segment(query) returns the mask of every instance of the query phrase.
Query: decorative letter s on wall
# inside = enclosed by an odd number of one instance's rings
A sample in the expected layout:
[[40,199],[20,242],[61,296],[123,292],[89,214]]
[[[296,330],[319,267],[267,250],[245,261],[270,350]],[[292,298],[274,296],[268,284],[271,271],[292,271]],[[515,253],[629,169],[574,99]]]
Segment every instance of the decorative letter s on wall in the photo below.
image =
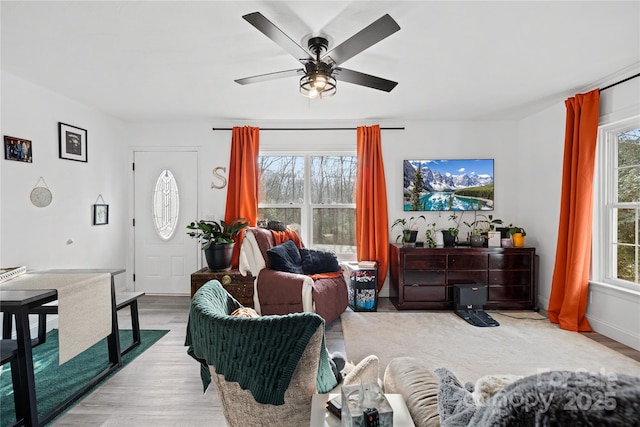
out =
[[218,185],[213,182],[211,184],[211,188],[221,189],[225,187],[227,185],[227,181],[226,177],[219,173],[218,171],[221,170],[225,173],[226,173],[226,167],[223,167],[219,166],[214,168],[212,172],[214,176],[220,179],[222,183]]

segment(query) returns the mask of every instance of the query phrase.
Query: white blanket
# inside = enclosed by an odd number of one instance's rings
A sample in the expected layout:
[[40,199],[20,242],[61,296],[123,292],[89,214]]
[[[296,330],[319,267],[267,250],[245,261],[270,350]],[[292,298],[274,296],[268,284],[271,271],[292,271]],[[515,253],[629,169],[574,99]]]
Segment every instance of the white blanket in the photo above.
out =
[[[254,309],[261,315],[257,283],[257,279],[258,275],[262,269],[266,268],[266,262],[263,257],[255,236],[252,232],[246,232],[244,236],[239,256],[239,270],[241,274],[245,276],[249,273],[255,278],[254,283]],[[308,312],[315,312],[312,293],[313,287],[313,281],[309,276],[303,275],[299,275],[303,281],[301,298],[302,296],[303,311]]]
[[91,274],[75,273],[73,274],[24,274],[0,285],[1,290],[50,289],[56,289],[58,294],[59,356],[59,364],[64,363],[111,334],[112,324],[111,276],[107,273]]

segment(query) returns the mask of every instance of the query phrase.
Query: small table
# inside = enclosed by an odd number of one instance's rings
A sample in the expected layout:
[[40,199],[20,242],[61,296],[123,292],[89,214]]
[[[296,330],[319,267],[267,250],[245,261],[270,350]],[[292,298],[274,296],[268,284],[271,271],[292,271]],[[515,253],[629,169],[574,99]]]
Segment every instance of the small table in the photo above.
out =
[[89,274],[97,274],[106,273],[111,275],[112,325],[112,329],[111,334],[107,337],[109,360],[114,368],[122,366],[122,356],[120,343],[118,321],[116,304],[115,285],[115,281],[114,276],[123,273],[127,270],[123,268],[100,268],[98,269],[60,269],[38,270],[28,273],[33,274],[72,274],[76,273]]
[[199,288],[207,282],[214,279],[219,281],[228,293],[244,306],[253,308],[254,277],[249,274],[247,276],[243,276],[238,269],[232,269],[225,271],[215,271],[211,270],[207,267],[205,267],[191,274],[191,295],[192,297]]
[[107,273],[111,275],[110,291],[111,301],[111,333],[107,336],[108,351],[110,364],[82,387],[49,412],[38,420],[32,348],[29,323],[29,314],[36,312],[43,305],[58,299],[58,293],[56,289],[46,290],[0,290],[0,311],[4,313],[3,336],[10,336],[10,319],[13,314],[16,320],[17,350],[19,373],[21,378],[16,392],[23,396],[16,411],[17,420],[24,419],[24,426],[36,426],[45,425],[67,408],[71,403],[77,400],[97,384],[122,365],[117,317],[114,276],[123,273],[126,269],[57,269],[29,272],[31,274],[71,274],[75,273],[96,274],[102,274]]
[[35,308],[57,299],[57,291],[53,290],[0,290],[0,311],[14,315],[16,323],[17,347],[17,361],[20,378],[19,384],[14,384],[15,393],[20,396],[16,410],[16,416],[18,420],[23,419],[26,426],[34,426],[39,425],[37,412],[35,382],[29,322],[29,312]]
[[[327,401],[341,395],[334,393],[330,394],[317,394],[313,395],[312,400],[310,427],[341,427],[341,420],[334,416],[326,408]],[[405,402],[400,394],[385,394],[393,410],[393,427],[416,427],[412,419]]]

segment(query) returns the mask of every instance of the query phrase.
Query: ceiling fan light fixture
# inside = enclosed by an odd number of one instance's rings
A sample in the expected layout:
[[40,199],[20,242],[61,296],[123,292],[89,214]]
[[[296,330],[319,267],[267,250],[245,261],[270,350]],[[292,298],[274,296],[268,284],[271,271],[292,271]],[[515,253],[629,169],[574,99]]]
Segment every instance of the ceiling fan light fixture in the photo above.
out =
[[305,74],[300,80],[300,93],[309,98],[322,98],[335,95],[337,88],[337,82],[331,75],[321,71],[316,71]]

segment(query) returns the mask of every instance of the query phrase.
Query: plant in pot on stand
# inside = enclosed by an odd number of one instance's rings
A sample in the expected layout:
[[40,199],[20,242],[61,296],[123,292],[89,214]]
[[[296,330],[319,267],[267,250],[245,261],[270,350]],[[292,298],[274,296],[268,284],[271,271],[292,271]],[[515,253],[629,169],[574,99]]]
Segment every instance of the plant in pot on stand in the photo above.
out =
[[250,225],[245,218],[238,218],[227,224],[225,221],[218,221],[199,220],[195,222],[191,222],[186,228],[193,231],[186,232],[190,237],[198,239],[202,246],[209,269],[215,271],[222,271],[229,270],[231,266],[233,251],[235,244],[234,238],[245,228]]
[[396,242],[402,237],[403,246],[411,246],[415,244],[417,238],[418,230],[418,220],[421,219],[426,221],[425,215],[421,215],[417,217],[413,217],[413,216],[408,219],[404,218],[399,218],[394,221],[391,228],[393,229],[397,227],[401,228],[403,234],[396,236]]

